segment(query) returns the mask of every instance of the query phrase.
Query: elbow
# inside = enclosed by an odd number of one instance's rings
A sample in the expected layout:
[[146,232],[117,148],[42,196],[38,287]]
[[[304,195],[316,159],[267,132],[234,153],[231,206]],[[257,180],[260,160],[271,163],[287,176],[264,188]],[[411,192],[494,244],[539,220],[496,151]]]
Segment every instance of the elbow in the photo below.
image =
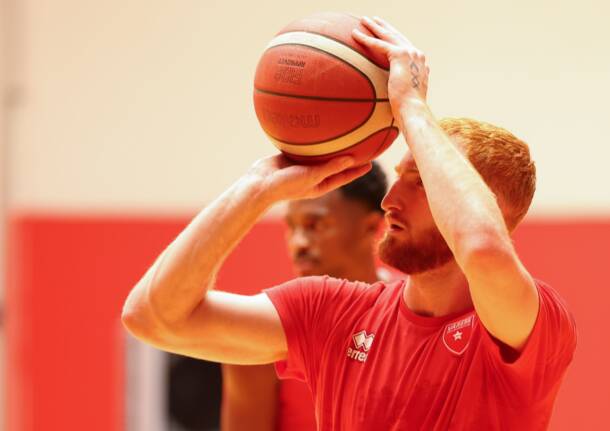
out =
[[163,348],[166,346],[171,337],[170,333],[151,317],[144,312],[136,312],[123,310],[121,317],[121,321],[123,326],[132,336],[145,343],[156,347]]
[[161,326],[150,309],[147,304],[137,301],[132,292],[125,303],[121,315],[121,321],[124,328],[132,335],[142,341],[149,343],[155,343],[159,338],[163,331]]
[[128,303],[126,303],[122,311],[121,317],[121,321],[124,328],[131,334],[136,338],[144,340],[148,338],[147,334],[150,324],[144,316],[144,312],[138,312],[134,307],[130,307]]
[[180,335],[181,327],[174,322],[169,322],[162,318],[147,295],[135,290],[130,294],[125,303],[121,315],[121,321],[124,328],[133,336],[143,342],[162,348],[173,343]]
[[139,328],[139,319],[137,314],[132,310],[127,308],[127,303],[123,308],[121,315],[121,322],[123,326],[128,332],[132,333],[138,332]]

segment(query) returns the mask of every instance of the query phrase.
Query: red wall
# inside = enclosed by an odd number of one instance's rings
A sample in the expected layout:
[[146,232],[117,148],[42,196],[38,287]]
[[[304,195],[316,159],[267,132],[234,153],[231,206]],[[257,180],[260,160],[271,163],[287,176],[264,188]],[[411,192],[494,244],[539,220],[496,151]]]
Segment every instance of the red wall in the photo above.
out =
[[[30,216],[15,218],[11,224],[6,317],[8,366],[7,429],[13,431],[82,431],[111,431],[124,429],[124,369],[123,334],[119,320],[122,303],[129,290],[162,249],[185,225],[186,218],[127,218],[47,217]],[[525,263],[534,275],[548,282],[561,292],[573,310],[579,330],[579,343],[575,360],[559,396],[551,430],[587,430],[610,429],[610,415],[604,413],[610,404],[610,338],[605,333],[603,320],[610,297],[610,221],[532,221],[520,228],[514,237],[517,247]],[[283,228],[280,222],[268,221],[259,224],[230,258],[219,276],[220,287],[250,294],[291,277],[291,271],[283,244]]]
[[515,243],[520,255],[526,266],[535,277],[545,280],[561,293],[575,316],[578,335],[578,342],[574,361],[569,371],[557,401],[550,430],[610,430],[610,337],[607,332],[605,318],[610,315],[610,221],[539,221],[524,224],[515,234]]

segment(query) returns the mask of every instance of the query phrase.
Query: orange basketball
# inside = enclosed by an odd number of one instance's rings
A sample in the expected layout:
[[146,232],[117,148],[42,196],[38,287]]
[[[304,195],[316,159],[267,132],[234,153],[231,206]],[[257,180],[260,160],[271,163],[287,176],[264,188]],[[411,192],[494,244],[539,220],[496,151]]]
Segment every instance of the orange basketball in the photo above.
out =
[[375,56],[352,38],[352,29],[357,28],[366,34],[371,34],[360,22],[358,17],[344,13],[319,13],[293,22],[280,31],[270,42],[258,63],[254,85],[254,106],[260,124],[275,146],[293,160],[304,163],[322,161],[340,155],[353,155],[358,165],[378,157],[394,140],[398,134],[389,103],[387,89],[389,64],[385,57]]

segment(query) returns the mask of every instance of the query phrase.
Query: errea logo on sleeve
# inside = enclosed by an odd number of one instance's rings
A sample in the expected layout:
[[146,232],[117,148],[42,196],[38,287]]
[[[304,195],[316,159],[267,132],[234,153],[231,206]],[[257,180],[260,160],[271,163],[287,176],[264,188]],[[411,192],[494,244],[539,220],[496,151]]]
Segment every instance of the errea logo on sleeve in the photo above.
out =
[[353,335],[352,340],[355,348],[349,347],[347,349],[347,357],[354,360],[361,362],[365,362],[368,356],[368,352],[370,349],[374,339],[375,334],[369,334],[367,335],[365,330],[363,330]]

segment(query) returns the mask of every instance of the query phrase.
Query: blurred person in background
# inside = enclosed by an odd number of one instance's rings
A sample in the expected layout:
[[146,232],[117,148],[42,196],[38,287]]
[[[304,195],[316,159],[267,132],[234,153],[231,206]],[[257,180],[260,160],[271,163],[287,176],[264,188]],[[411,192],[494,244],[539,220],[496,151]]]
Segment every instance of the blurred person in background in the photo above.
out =
[[[387,269],[377,266],[375,259],[376,244],[383,220],[382,200],[387,190],[387,178],[378,163],[373,162],[371,171],[352,182],[317,199],[292,201],[288,204],[285,217],[287,228],[287,244],[297,277],[328,275],[335,278],[364,281],[371,284],[379,280],[389,281],[391,274]],[[311,392],[305,383],[290,378],[279,382],[273,365],[246,366],[223,364],[223,395],[221,419],[221,430],[228,431],[316,430],[316,426],[313,402]]]

